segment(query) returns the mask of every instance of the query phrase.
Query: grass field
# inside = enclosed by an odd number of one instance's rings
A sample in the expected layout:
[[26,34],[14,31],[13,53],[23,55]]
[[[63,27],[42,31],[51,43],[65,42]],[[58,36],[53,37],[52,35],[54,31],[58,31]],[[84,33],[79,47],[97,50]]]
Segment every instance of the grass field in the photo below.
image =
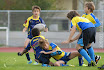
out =
[[[63,67],[42,67],[40,63],[39,65],[27,64],[27,61],[25,55],[21,56],[17,56],[17,53],[0,53],[0,70],[89,70],[87,69],[92,70],[99,70],[96,68],[104,64],[104,53],[96,53],[94,54],[100,55],[102,59],[100,60],[97,66],[93,67],[84,67],[78,66],[78,58],[77,57],[69,61],[68,64],[71,64],[76,66],[74,67],[69,67],[71,66]],[[33,61],[35,60],[33,60],[34,58],[33,53],[30,53],[30,56]],[[87,64],[87,62],[88,61],[84,60],[84,63]],[[51,61],[55,62],[54,58],[53,60],[52,58]]]

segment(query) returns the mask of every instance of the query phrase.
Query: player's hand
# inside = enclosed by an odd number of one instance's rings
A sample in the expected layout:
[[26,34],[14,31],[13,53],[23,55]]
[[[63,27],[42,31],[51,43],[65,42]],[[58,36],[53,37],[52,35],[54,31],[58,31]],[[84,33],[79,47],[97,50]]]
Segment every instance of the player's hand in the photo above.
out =
[[39,52],[45,54],[47,53],[44,51]]
[[67,39],[66,41],[64,41],[60,44],[68,44],[69,42]]
[[71,39],[69,43],[73,42],[75,40]]
[[20,52],[17,53],[18,56],[22,56]]

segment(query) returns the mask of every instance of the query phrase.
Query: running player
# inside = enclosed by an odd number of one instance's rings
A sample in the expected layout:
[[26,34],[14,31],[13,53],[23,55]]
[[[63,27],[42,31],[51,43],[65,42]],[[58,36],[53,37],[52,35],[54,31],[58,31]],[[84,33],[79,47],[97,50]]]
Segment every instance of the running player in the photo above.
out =
[[[95,66],[95,58],[93,48],[90,47],[92,42],[96,43],[95,42],[96,29],[92,22],[87,19],[83,17],[79,17],[81,16],[77,13],[79,12],[74,11],[70,11],[67,15],[68,19],[73,23],[71,23],[72,29],[70,34],[68,40],[67,40],[61,43],[66,44],[72,42],[76,40],[80,37],[81,34],[83,34],[82,38],[83,38],[84,48],[85,46],[88,50],[88,53],[83,49],[83,46],[82,46],[78,44],[76,44],[76,47],[78,51],[88,62],[88,66]],[[76,31],[76,27],[79,31],[79,34],[74,38],[72,39],[73,36]],[[87,54],[89,53],[89,55]],[[88,56],[90,55],[90,57]]]
[[[45,24],[42,18],[39,16],[41,9],[39,6],[32,6],[32,11],[33,15],[27,19],[25,23],[22,25],[26,27],[23,29],[23,33],[24,32],[28,29],[28,36],[24,44],[24,48],[27,47],[27,46],[29,42],[33,37],[31,33],[31,31],[34,27],[35,25],[40,23]],[[26,52],[26,56],[28,61],[28,64],[31,64],[32,62],[31,58],[30,60],[29,52]],[[48,29],[47,26],[44,31],[46,31],[47,33]]]

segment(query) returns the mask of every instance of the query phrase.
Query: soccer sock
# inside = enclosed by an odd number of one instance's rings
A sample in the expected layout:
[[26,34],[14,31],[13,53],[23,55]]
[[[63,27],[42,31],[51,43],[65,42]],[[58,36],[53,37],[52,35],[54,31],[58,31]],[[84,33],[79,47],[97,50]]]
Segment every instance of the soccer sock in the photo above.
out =
[[79,66],[82,66],[84,62],[83,61],[83,57],[82,56],[78,56],[79,64]]
[[88,50],[88,52],[92,60],[95,61],[94,51],[92,47],[87,48]]
[[26,56],[28,61],[30,61],[30,59],[29,52],[26,52]]
[[83,48],[79,49],[78,52],[89,62],[87,63],[91,63],[91,59],[87,53]]

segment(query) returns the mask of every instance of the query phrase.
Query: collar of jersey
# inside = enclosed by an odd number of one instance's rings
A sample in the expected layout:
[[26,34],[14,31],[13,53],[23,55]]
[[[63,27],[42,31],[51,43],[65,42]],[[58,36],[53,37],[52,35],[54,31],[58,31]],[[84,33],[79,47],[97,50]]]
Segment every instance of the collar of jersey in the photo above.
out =
[[40,35],[38,36],[32,37],[35,38],[40,37]]
[[89,14],[86,13],[86,15],[90,15],[92,12]]
[[39,20],[39,15],[37,19],[34,19],[32,14],[32,19],[35,20]]

